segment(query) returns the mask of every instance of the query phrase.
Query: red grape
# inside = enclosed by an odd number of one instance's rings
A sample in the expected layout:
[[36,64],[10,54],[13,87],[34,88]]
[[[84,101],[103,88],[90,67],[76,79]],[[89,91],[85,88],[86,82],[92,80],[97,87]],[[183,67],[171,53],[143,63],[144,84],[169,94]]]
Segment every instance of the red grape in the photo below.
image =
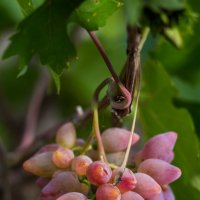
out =
[[105,163],[101,161],[96,161],[89,165],[89,166],[87,170],[87,177],[90,182],[95,185],[100,185],[108,182],[110,179],[112,175],[112,173],[111,169],[108,164]]
[[53,152],[52,159],[55,165],[60,168],[68,168],[70,166],[71,162],[74,157],[74,154],[72,150],[67,148],[61,147],[60,147],[55,151]]
[[100,186],[99,186],[96,192],[96,200],[121,200],[121,194],[118,188],[118,187],[115,186],[111,184],[104,184]]
[[86,173],[88,166],[92,163],[92,159],[89,157],[85,155],[81,155],[76,157],[72,160],[71,166],[73,171],[74,170],[78,175],[86,175]]
[[126,168],[116,168],[118,169],[114,169],[112,174],[112,178],[111,179],[112,183],[116,184],[116,185],[119,189],[121,193],[123,193],[134,189],[136,186],[137,181],[134,174],[130,169]]

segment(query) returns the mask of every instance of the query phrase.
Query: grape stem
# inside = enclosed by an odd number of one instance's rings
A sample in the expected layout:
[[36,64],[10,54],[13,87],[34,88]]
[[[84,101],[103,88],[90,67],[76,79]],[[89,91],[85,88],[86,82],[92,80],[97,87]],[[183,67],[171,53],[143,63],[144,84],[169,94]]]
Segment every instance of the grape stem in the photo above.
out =
[[88,31],[89,34],[92,40],[96,46],[104,61],[113,78],[120,90],[122,94],[125,98],[127,102],[127,107],[129,107],[131,103],[131,95],[129,91],[127,89],[122,83],[120,79],[116,73],[113,66],[108,57],[104,49],[99,40],[95,34],[94,32],[90,32]]
[[93,107],[93,133],[95,135],[98,145],[99,156],[101,161],[106,162],[107,162],[106,155],[105,153],[103,144],[101,138],[99,127],[98,109],[98,108],[95,104]]

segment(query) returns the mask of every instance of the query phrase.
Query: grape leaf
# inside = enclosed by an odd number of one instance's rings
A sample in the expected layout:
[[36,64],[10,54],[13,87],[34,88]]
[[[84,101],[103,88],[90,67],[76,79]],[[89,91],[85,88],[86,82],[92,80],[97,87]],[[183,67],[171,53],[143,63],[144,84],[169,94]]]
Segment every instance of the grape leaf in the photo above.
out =
[[71,18],[72,21],[77,22],[81,25],[88,30],[96,30],[100,27],[104,26],[108,17],[115,11],[122,6],[123,6],[122,0],[86,0],[78,9],[77,8]]
[[17,0],[17,1],[21,8],[22,12],[25,16],[29,15],[33,10],[33,5],[32,0]]
[[52,0],[46,2],[32,13],[24,20],[19,24],[17,33],[11,38],[11,43],[4,55],[4,59],[17,54],[20,56],[20,65],[22,70],[24,66],[25,67],[34,54],[38,54],[40,58],[43,65],[48,65],[55,73],[60,74],[67,65],[67,62],[72,59],[75,55],[75,50],[67,34],[66,26],[68,18],[74,10],[74,9],[78,7],[83,0],[77,0],[73,1],[69,0]]
[[[150,61],[143,69],[143,79],[145,86],[145,90],[140,102],[139,112],[142,125],[144,129],[144,133],[149,137],[150,137],[158,133],[169,131],[176,131],[178,134],[178,138],[177,143],[175,149],[175,164],[181,168],[183,174],[179,181],[175,182],[175,188],[184,188],[184,193],[191,194],[190,198],[196,200],[199,198],[200,192],[194,189],[190,182],[192,178],[200,173],[199,148],[198,138],[197,137],[194,130],[194,126],[191,118],[189,114],[185,109],[181,108],[177,108],[174,106],[172,101],[174,96],[176,95],[176,90],[168,75],[164,70],[162,66],[157,62]],[[181,199],[183,200],[188,198],[187,195],[184,196],[181,192],[177,192],[177,199]],[[188,191],[190,190],[194,192]]]

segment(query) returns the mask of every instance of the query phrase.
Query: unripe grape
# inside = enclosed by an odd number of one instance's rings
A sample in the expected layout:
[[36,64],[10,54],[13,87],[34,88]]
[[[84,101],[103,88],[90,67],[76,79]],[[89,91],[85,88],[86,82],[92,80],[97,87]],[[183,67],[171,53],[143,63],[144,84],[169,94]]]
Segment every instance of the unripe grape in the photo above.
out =
[[112,172],[110,166],[105,163],[101,161],[96,161],[89,165],[89,166],[87,170],[86,176],[87,174],[87,178],[92,184],[96,185],[100,185],[108,182],[110,179],[112,175]]
[[164,200],[175,200],[174,194],[171,188],[169,187],[167,187],[167,188],[163,190],[163,192]]
[[[102,141],[106,152],[117,152],[125,150],[127,148],[130,135],[130,131],[126,130],[127,129],[117,128],[109,128],[104,131],[101,136],[102,137]],[[134,133],[132,143],[132,145],[136,143],[139,139],[139,135]]]
[[24,162],[23,164],[23,168],[27,171],[34,174],[38,176],[45,177],[51,177],[56,170],[58,169],[54,163],[52,161],[52,152],[46,152],[38,154],[37,154],[32,157]]
[[111,153],[107,153],[106,156],[109,163],[112,163],[118,166],[120,166],[121,165],[123,161],[125,156],[125,152],[124,151],[120,151],[120,152]]
[[114,169],[112,175],[111,182],[115,184],[119,189],[121,193],[123,193],[134,189],[136,186],[137,181],[134,174],[130,169],[126,168],[116,168],[118,169]]
[[81,193],[75,192],[72,192],[65,194],[59,197],[57,200],[87,200],[87,197]]
[[153,178],[158,184],[163,185],[167,185],[179,178],[181,175],[181,170],[178,168],[162,160],[156,159],[147,159],[140,164],[138,168],[138,172],[146,173],[147,174]]
[[177,135],[175,132],[165,132],[167,133],[160,134],[153,137],[145,144],[142,152],[142,156],[145,161],[145,159],[154,158],[163,160],[167,162],[171,162],[173,160],[174,156],[173,151],[172,153],[175,143],[176,143]]
[[56,134],[56,143],[57,143],[62,146],[67,148],[71,148],[75,145],[76,141],[76,131],[74,126],[73,123],[69,122],[61,126],[58,130]]
[[143,197],[145,199],[152,198],[159,194],[160,192],[161,194],[161,188],[160,186],[153,178],[146,174],[142,173],[135,173],[135,175],[137,182],[136,186],[133,191],[137,193]]
[[71,164],[72,170],[74,170],[77,174],[83,176],[81,175],[86,175],[87,169],[89,165],[93,162],[91,158],[85,155],[81,155],[79,156],[78,156],[73,159]]
[[41,193],[41,199],[46,200],[47,200],[52,197],[54,199],[55,199],[66,193],[71,192],[81,192],[81,184],[78,179],[78,178],[75,173],[68,171],[64,172],[61,172],[56,174],[42,190]]
[[74,157],[74,155],[73,151],[67,148],[61,147],[60,147],[54,152],[53,153],[52,158],[53,162],[57,167],[61,168],[65,169],[63,168],[68,168],[70,166],[71,162]]
[[118,188],[118,187],[115,186],[111,184],[104,184],[100,186],[99,186],[96,192],[96,200],[121,200],[121,194]]
[[121,200],[144,200],[144,198],[135,192],[131,191],[130,191],[123,193],[121,197]]

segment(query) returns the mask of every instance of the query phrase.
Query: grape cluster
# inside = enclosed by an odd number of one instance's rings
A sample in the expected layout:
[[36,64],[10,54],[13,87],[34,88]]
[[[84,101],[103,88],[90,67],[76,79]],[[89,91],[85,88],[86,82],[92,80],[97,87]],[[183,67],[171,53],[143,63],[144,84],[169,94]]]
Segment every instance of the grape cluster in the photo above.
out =
[[[40,200],[85,200],[89,199],[104,200],[174,200],[175,198],[169,184],[176,180],[180,177],[181,173],[180,169],[170,164],[174,157],[173,149],[178,135],[174,132],[168,132],[154,136],[143,147],[143,149],[133,155],[129,160],[127,167],[121,167],[125,152],[128,144],[130,131],[120,128],[111,128],[107,129],[100,135],[106,152],[107,161],[99,160],[97,150],[95,150],[95,144],[86,149],[87,143],[83,140],[77,138],[75,129],[73,124],[69,122],[64,125],[57,131],[55,144],[49,144],[44,146],[23,164],[25,170],[39,176],[36,183],[41,189],[40,196]],[[139,139],[139,135],[134,133],[132,143],[135,144]]]

